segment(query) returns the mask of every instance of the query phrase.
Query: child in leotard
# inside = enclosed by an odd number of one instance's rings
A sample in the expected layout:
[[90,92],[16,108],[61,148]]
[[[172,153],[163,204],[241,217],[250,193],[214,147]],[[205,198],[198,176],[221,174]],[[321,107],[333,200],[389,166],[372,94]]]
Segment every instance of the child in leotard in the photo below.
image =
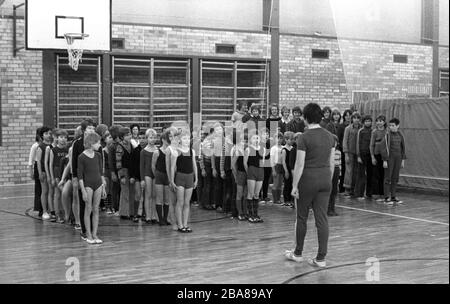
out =
[[152,171],[154,172],[155,178],[156,205],[156,209],[160,226],[171,225],[167,220],[169,212],[169,191],[170,193],[169,184],[169,179],[167,174],[166,159],[166,155],[167,151],[170,141],[170,130],[166,130],[161,134],[162,146],[153,153],[152,162]]
[[[97,152],[100,147],[100,141],[101,137],[96,133],[92,133],[85,134],[84,143],[85,151],[78,156],[78,171],[77,175],[79,180],[79,184],[85,204],[84,220],[86,229],[87,243],[90,244],[101,244],[103,241],[99,239],[97,234],[99,218],[99,211],[100,199],[106,197],[105,187],[106,183],[103,174],[103,167],[101,155]],[[92,214],[92,231],[91,228],[91,212]]]
[[246,147],[246,136],[243,131],[240,136],[239,142],[232,148],[231,153],[232,157],[231,164],[235,182],[236,184],[236,201],[237,217],[239,221],[243,221],[248,219],[247,200],[246,201],[247,193],[247,175],[246,170],[244,164],[244,158]]
[[263,221],[258,214],[258,210],[259,194],[261,190],[264,178],[264,169],[262,165],[265,153],[265,149],[260,143],[260,138],[256,130],[252,130],[253,134],[249,135],[249,147],[246,149],[244,159],[244,165],[246,169],[247,175],[247,183],[248,191],[247,198],[249,209],[249,219],[248,219],[250,223],[258,223]]
[[155,144],[157,139],[157,132],[153,129],[147,129],[145,135],[147,142],[147,146],[141,150],[140,155],[140,166],[141,186],[144,190],[144,196],[145,222],[148,224],[157,224],[156,215],[156,197],[154,189],[155,184],[154,181],[155,177],[152,168],[152,161],[153,155],[156,150]]
[[192,229],[188,226],[188,222],[190,210],[190,201],[194,187],[196,188],[198,178],[197,177],[197,169],[195,159],[195,152],[190,146],[190,134],[188,130],[185,130],[178,136],[181,144],[178,148],[171,153],[171,168],[170,181],[172,185],[176,190],[176,195],[177,199],[176,204],[176,218],[179,232],[192,232]]

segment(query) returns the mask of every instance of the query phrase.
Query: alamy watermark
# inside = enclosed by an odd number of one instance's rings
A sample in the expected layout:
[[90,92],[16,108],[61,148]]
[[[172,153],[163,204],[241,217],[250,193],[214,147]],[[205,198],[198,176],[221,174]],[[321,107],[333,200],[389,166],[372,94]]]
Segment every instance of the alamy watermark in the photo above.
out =
[[79,282],[80,280],[80,263],[77,257],[70,257],[66,259],[65,266],[69,266],[65,274],[66,280],[70,282]]
[[379,282],[380,280],[380,263],[377,257],[371,257],[366,260],[366,261],[365,265],[370,267],[366,270],[366,271],[365,275],[368,282]]

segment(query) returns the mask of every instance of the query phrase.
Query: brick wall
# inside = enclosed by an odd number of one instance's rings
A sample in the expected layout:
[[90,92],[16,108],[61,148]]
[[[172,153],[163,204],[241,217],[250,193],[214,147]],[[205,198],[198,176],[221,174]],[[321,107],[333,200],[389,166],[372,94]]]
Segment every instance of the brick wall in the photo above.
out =
[[236,44],[236,54],[220,54],[221,57],[240,58],[270,58],[270,37],[262,33],[253,33],[196,29],[132,25],[114,24],[112,28],[112,38],[125,38],[125,52],[134,53],[147,53],[161,55],[179,55],[218,56],[215,52],[215,43],[228,44]]
[[[35,130],[42,124],[43,119],[42,86],[42,54],[38,51],[20,51],[14,59],[12,45],[13,36],[12,31],[13,24],[12,19],[0,19],[0,79],[2,110],[2,133],[3,143],[0,147],[0,185],[30,182],[27,165],[30,146],[34,141]],[[24,31],[23,20],[18,20],[17,37],[24,37]],[[23,39],[19,39],[19,43],[23,46]]]
[[[342,109],[349,107],[352,101],[352,92],[360,90],[365,91],[380,91],[380,98],[394,98],[405,97],[409,93],[426,91],[431,93],[432,65],[432,49],[428,46],[351,40],[341,40],[288,35],[281,35],[280,40],[280,105],[287,105],[291,107],[295,105],[305,106],[309,101]],[[311,49],[329,49],[329,59],[311,59]],[[408,55],[408,64],[393,63],[393,54],[399,54]]]
[[449,48],[448,46],[446,47],[440,47],[439,50],[439,68],[449,68]]

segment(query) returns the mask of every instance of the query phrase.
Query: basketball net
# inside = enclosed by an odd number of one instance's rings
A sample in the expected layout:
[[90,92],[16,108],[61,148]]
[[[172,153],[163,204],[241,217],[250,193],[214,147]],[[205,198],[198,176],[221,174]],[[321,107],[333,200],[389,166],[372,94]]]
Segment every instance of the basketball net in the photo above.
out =
[[[85,37],[89,37],[88,36],[87,34],[71,33],[66,33],[65,36],[67,44],[68,59],[68,63],[71,68],[75,71],[79,70],[78,69],[79,63],[82,62],[83,48],[81,48],[82,44],[82,39],[83,41]],[[78,43],[74,43],[77,39]]]

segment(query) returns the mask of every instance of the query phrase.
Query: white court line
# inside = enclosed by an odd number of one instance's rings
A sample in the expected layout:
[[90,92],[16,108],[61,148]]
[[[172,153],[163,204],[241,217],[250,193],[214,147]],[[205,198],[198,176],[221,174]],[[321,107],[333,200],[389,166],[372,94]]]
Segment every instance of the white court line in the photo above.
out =
[[364,209],[357,208],[339,205],[336,205],[336,207],[344,208],[345,209],[356,210],[366,212],[394,217],[402,218],[412,220],[420,221],[430,223],[439,224],[447,226],[449,226],[449,223],[434,221],[424,219],[416,218],[405,216],[387,213],[386,213],[375,211]]
[[17,196],[15,197],[6,197],[4,198],[0,197],[0,200],[17,199],[24,198],[34,198],[34,196]]

